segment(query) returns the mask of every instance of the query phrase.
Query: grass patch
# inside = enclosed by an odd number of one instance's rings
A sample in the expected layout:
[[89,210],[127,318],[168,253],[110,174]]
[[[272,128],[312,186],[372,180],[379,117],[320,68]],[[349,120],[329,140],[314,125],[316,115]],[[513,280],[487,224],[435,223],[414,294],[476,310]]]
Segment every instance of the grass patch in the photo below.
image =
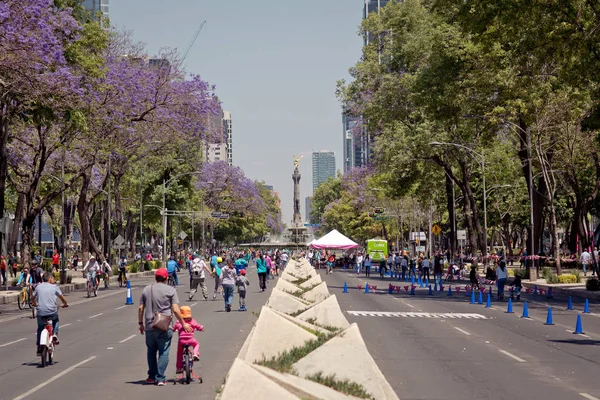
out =
[[300,285],[311,279],[311,277],[301,278],[294,275],[290,273],[290,275],[297,279],[291,282],[291,283],[296,285]]
[[302,347],[294,347],[279,354],[269,359],[264,358],[256,363],[261,365],[283,373],[290,373],[295,374],[292,365],[307,355],[321,346],[336,335],[334,334],[329,334],[325,335],[321,334],[314,339],[307,341]]
[[258,312],[254,311],[252,311],[252,314],[257,318],[259,318],[260,314],[260,309]]
[[312,375],[306,376],[306,379],[310,380],[331,388],[339,392],[359,398],[366,399],[375,400],[375,398],[368,393],[363,386],[355,382],[352,382],[346,379],[342,381],[334,379],[336,374],[325,376],[320,372]]
[[306,309],[300,310],[299,310],[295,312],[288,314],[289,316],[296,317],[303,313],[303,312],[307,310]]
[[327,330],[331,332],[337,332],[341,330],[341,328],[336,327],[317,323],[315,318],[310,318],[305,321],[313,325]]

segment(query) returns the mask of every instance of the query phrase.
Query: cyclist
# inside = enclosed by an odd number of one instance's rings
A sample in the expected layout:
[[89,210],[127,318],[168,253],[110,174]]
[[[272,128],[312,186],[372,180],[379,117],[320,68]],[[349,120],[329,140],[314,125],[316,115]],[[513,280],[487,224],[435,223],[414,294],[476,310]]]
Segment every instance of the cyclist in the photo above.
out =
[[58,312],[56,304],[56,296],[62,301],[64,308],[69,306],[59,287],[54,284],[54,278],[53,274],[49,272],[45,272],[42,277],[43,283],[39,284],[34,290],[31,302],[33,306],[37,308],[37,324],[38,324],[36,341],[37,351],[37,356],[41,356],[41,349],[39,346],[40,336],[46,324],[46,320],[51,319],[53,324],[53,339],[55,344],[58,345],[59,321]]
[[106,276],[107,279],[110,279],[110,277],[112,274],[112,269],[110,265],[106,259],[104,259],[100,268],[100,274],[104,277]]
[[95,256],[94,255],[90,256],[90,257],[83,270],[84,276],[84,277],[87,276],[87,280],[92,282],[94,288],[95,290],[98,286],[98,285],[96,277],[100,269],[100,266],[99,266]]
[[174,255],[170,255],[170,259],[167,263],[167,270],[170,278],[172,277],[175,283],[175,286],[178,286],[178,281],[177,272],[180,271],[180,267],[176,260]]
[[121,279],[121,282],[125,283],[127,282],[126,271],[126,267],[127,261],[124,255],[122,255],[119,264],[119,279]]

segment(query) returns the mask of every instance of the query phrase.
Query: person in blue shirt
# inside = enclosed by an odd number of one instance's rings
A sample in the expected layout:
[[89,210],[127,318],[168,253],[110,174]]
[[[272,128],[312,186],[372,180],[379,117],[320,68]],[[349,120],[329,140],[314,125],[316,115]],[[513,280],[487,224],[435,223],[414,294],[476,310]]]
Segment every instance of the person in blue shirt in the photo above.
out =
[[239,275],[241,270],[243,270],[247,269],[248,263],[244,258],[242,254],[240,254],[238,258],[235,262],[234,265],[236,270],[236,274]]
[[175,286],[178,286],[178,281],[177,272],[180,271],[180,267],[176,260],[174,256],[171,256],[169,261],[167,263],[167,269],[169,276],[172,276],[175,282]]
[[210,263],[211,269],[213,272],[217,266],[218,263],[217,258],[218,258],[216,254],[217,253],[213,253],[213,254],[210,259]]

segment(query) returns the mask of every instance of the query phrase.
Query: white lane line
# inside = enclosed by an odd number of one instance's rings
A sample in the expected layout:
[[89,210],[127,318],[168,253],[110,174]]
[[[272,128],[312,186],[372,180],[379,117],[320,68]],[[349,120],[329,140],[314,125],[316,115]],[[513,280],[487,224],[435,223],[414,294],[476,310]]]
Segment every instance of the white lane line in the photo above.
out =
[[84,364],[96,358],[96,356],[93,356],[84,360],[68,368],[49,379],[26,392],[14,398],[13,400],[21,400],[36,392],[51,383],[65,375]]
[[500,352],[515,360],[519,362],[523,363],[527,362],[523,359],[518,357],[507,351],[500,349],[498,349]]
[[190,307],[192,307],[198,304],[196,301],[195,303],[191,304]]
[[11,342],[0,345],[0,349],[2,347],[5,347],[22,341],[26,340],[26,338],[22,338]]
[[600,400],[600,399],[597,398],[586,393],[579,393],[579,395],[589,400]]
[[[580,336],[590,339],[592,338],[588,335],[584,334],[578,334],[576,335]],[[568,329],[564,330],[571,333],[575,333],[571,330]]]
[[137,336],[136,335],[132,335],[118,342],[120,343],[124,343],[133,338]]
[[100,313],[89,317],[89,319],[92,319],[97,317],[103,315],[103,313]]
[[468,332],[458,327],[455,327],[453,328],[460,332],[468,336],[472,335]]
[[114,309],[116,310],[119,310],[124,308],[128,306],[126,305],[121,306]]
[[68,324],[60,324],[59,327],[61,329],[69,326],[73,324],[69,323],[66,323]]

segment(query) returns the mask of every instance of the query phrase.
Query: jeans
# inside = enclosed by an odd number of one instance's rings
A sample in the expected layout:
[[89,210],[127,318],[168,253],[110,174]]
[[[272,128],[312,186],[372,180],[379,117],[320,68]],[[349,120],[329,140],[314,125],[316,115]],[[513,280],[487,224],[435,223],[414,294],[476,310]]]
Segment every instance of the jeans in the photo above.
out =
[[587,273],[587,264],[583,263],[585,264],[582,264],[584,275],[588,274]]
[[401,279],[404,280],[406,279],[407,266],[402,266],[401,269],[402,273],[401,274]]
[[370,274],[371,266],[365,266],[365,275],[366,277],[370,277]]
[[92,281],[94,287],[97,287],[98,285],[96,280],[97,272],[95,271],[88,271],[87,274],[87,279],[88,281]]
[[165,374],[169,361],[169,353],[173,332],[170,328],[167,332],[160,331],[155,329],[145,331],[147,351],[148,375],[148,379],[156,380],[159,382],[163,382],[167,380]]
[[361,266],[361,265],[362,264],[358,263],[357,262],[356,267],[357,274],[360,274]]
[[504,294],[504,290],[507,279],[508,278],[500,278],[502,279],[498,279],[497,283],[498,287],[498,296],[500,296]]
[[172,271],[174,272],[169,272],[169,275],[173,277],[176,287],[177,286],[179,285],[178,280],[177,271]]
[[232,284],[224,284],[223,287],[224,295],[225,307],[229,306],[230,307],[231,307],[234,295],[234,285]]
[[430,271],[429,273],[430,268],[428,267],[423,267],[423,279],[425,279],[429,280],[430,278]]
[[438,272],[436,273],[435,274],[435,279],[438,285],[441,286],[442,286],[442,272]]
[[6,284],[7,280],[6,274],[6,270],[1,270],[0,273],[1,273],[3,285]]
[[266,290],[266,277],[267,273],[265,272],[261,273],[258,273],[259,282],[259,286],[262,291]]
[[246,294],[246,290],[238,290],[239,300],[239,304],[240,308],[245,308],[246,306],[245,300]]
[[46,324],[45,320],[46,318],[50,318],[52,319],[53,327],[53,333],[54,335],[58,335],[59,329],[59,320],[58,313],[55,313],[48,316],[42,316],[38,315],[37,317],[37,321],[38,325],[37,329],[36,346],[39,346],[40,338],[42,332],[45,328]]

